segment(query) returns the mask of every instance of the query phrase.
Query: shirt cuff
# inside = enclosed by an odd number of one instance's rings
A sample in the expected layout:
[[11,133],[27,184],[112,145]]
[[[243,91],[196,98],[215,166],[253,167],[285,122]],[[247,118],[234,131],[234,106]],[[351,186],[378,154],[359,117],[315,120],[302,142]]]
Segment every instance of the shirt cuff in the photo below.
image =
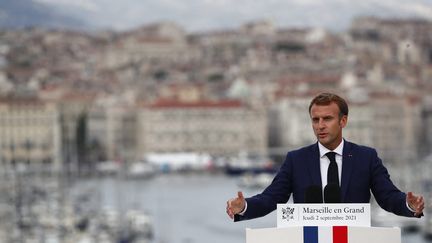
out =
[[238,213],[240,216],[243,216],[247,209],[247,201],[245,201],[245,206],[242,212]]
[[417,212],[415,210],[411,208],[411,207],[406,200],[406,205],[409,210],[414,213]]

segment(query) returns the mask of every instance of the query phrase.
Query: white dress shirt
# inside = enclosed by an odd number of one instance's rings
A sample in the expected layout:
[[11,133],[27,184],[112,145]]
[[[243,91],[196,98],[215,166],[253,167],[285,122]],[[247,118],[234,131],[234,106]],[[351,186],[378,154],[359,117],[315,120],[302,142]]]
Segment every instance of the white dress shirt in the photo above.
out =
[[338,167],[338,171],[339,185],[341,185],[342,162],[342,157],[344,144],[344,140],[342,140],[342,141],[335,150],[330,150],[322,145],[322,144],[318,142],[319,151],[320,155],[320,167],[322,186],[324,192],[324,188],[327,184],[327,173],[330,162],[330,161],[326,155],[326,153],[331,152],[336,152],[335,159]]

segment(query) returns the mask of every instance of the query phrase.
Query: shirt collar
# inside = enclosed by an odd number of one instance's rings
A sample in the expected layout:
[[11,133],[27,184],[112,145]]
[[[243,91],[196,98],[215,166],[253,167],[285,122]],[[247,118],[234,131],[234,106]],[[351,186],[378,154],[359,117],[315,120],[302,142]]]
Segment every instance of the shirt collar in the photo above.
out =
[[342,142],[332,151],[325,147],[319,142],[318,143],[319,150],[320,154],[320,158],[322,158],[328,152],[334,152],[339,155],[342,156],[343,149],[344,145],[344,139],[342,139]]

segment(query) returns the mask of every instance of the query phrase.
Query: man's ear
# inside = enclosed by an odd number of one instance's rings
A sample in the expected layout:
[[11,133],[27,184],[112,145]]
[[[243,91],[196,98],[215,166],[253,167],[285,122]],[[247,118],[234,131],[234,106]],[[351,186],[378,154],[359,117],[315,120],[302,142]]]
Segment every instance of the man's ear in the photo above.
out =
[[343,128],[347,125],[348,120],[348,116],[344,115],[343,115],[339,122],[342,129]]

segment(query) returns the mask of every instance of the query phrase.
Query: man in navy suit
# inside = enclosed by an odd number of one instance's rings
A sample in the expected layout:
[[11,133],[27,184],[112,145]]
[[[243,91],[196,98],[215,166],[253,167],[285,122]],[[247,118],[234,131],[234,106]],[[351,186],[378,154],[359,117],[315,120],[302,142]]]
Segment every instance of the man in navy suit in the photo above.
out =
[[[344,99],[335,94],[327,93],[321,93],[311,101],[309,109],[313,130],[319,142],[288,153],[284,162],[271,184],[261,193],[249,198],[244,198],[242,192],[238,192],[238,196],[227,201],[226,213],[235,221],[251,219],[264,216],[276,209],[277,203],[286,203],[292,193],[294,203],[304,203],[306,190],[312,186],[324,188],[329,180],[335,181],[340,185],[341,203],[369,203],[372,192],[379,205],[387,211],[406,217],[419,217],[423,216],[424,200],[422,196],[415,195],[411,192],[405,193],[400,191],[391,181],[387,170],[384,166],[375,149],[345,141],[342,136],[342,129],[346,126],[348,118],[348,106]],[[333,178],[327,175],[329,167],[333,167]],[[332,160],[327,152],[333,152]]]

